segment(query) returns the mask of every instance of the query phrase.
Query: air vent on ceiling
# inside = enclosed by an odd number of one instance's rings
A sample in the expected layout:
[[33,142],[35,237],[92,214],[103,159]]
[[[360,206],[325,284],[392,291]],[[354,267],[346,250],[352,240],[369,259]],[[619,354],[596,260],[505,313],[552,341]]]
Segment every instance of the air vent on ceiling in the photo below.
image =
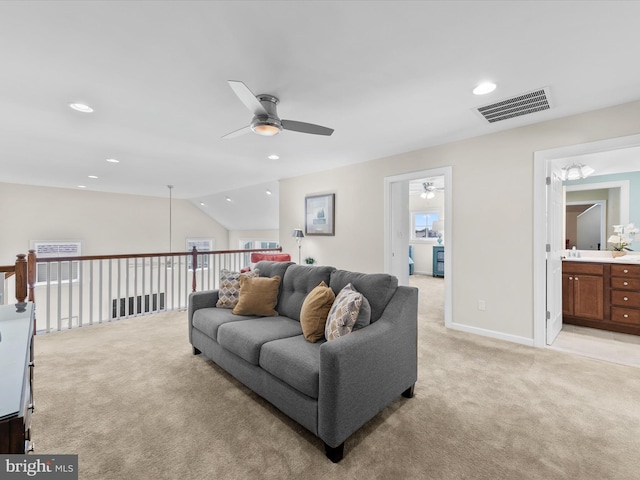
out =
[[538,90],[520,95],[488,105],[477,108],[477,110],[488,122],[492,123],[545,110],[550,109],[550,104],[547,87]]

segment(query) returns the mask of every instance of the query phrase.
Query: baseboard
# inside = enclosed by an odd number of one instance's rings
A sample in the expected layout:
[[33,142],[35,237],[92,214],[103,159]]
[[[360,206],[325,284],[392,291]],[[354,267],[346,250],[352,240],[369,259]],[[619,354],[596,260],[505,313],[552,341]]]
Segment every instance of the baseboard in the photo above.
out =
[[507,341],[528,346],[534,347],[534,339],[504,333],[457,323],[453,323],[446,326],[452,329],[475,334]]

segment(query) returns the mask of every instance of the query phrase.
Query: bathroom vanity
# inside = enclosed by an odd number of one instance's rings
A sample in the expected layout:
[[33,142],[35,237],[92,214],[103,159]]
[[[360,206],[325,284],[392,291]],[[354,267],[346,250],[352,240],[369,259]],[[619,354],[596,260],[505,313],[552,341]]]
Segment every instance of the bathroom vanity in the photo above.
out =
[[[626,257],[614,258],[603,255],[564,259],[562,280],[563,322],[566,323],[631,334],[640,335],[640,256],[632,255]],[[608,255],[612,252],[601,252]]]

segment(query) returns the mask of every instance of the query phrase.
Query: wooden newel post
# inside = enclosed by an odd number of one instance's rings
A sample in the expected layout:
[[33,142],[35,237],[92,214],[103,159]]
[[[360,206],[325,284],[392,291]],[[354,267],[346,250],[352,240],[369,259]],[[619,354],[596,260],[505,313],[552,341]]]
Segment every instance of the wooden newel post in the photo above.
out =
[[28,292],[29,302],[35,302],[35,292],[34,288],[36,280],[36,262],[37,260],[35,250],[29,250],[27,261],[27,274]]
[[192,292],[196,292],[197,284],[196,277],[197,263],[198,265],[197,258],[197,250],[196,246],[193,246],[192,253]]
[[15,272],[16,276],[15,281],[15,296],[19,304],[20,303],[24,303],[27,297],[27,262],[25,254],[17,254],[17,258],[15,264]]

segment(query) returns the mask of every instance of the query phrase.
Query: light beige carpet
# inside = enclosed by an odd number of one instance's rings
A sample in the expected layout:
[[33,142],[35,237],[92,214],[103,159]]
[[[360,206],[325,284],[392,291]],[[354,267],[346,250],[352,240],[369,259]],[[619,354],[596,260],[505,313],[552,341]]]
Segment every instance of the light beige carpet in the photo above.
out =
[[185,311],[122,320],[118,322],[36,337],[35,402],[33,433],[37,453],[78,453],[81,479],[368,479],[533,479],[628,480],[640,477],[640,370],[549,350],[536,349],[445,329],[442,320],[442,280],[425,277],[412,280],[421,284],[419,339],[419,379],[413,400],[400,398],[346,441],[344,461],[334,465],[324,457],[322,442],[268,404],[203,357],[192,355],[187,339]]

